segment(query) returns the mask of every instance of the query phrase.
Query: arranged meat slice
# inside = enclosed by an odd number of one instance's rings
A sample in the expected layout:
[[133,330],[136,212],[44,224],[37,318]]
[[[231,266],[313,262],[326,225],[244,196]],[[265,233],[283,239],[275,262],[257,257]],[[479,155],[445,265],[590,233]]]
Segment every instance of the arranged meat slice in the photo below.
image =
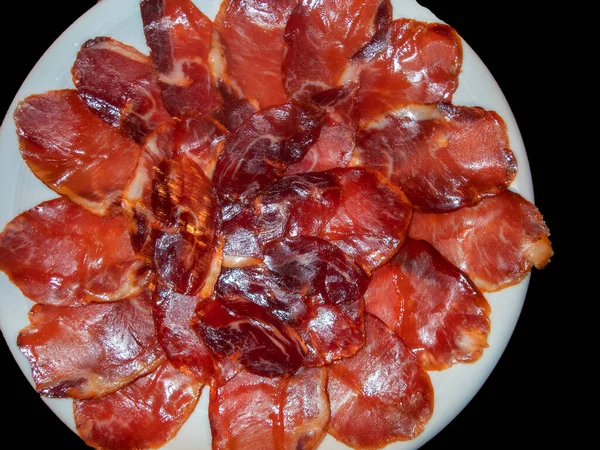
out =
[[240,88],[246,98],[256,100],[262,109],[286,103],[287,99],[282,80],[282,68],[285,51],[284,32],[289,17],[297,4],[297,0],[278,0],[267,2],[259,0],[224,0],[215,19],[215,27],[219,31],[227,68],[227,72],[233,83]]
[[458,85],[458,78],[462,64],[462,40],[453,28],[445,24],[420,22],[412,19],[401,18],[392,22],[386,35],[380,41],[355,57],[344,75],[344,80],[351,79],[360,80],[359,105],[361,123],[368,123],[386,112],[395,110],[404,105],[415,103],[425,104],[450,101]]
[[456,363],[473,362],[480,358],[487,345],[487,339],[490,329],[490,307],[484,296],[468,277],[445,258],[427,242],[408,238],[394,257],[385,265],[374,272],[365,297],[366,310],[378,316],[394,331],[401,336],[406,344],[417,357],[426,370],[443,370]]
[[234,361],[239,361],[248,370],[258,375],[270,377],[289,376],[298,370],[302,365],[306,349],[301,339],[293,329],[264,308],[241,297],[218,297],[198,303],[192,326],[212,352],[220,357],[229,357]]
[[155,72],[159,81],[164,103],[171,116],[179,117],[192,112],[210,114],[219,107],[220,99],[209,65],[209,59],[213,30],[212,21],[201,12],[191,0],[142,0],[140,3],[141,13],[147,45],[150,49]]
[[91,302],[108,302],[131,296],[139,292],[147,281],[143,262],[136,257],[130,243],[127,221],[123,215],[100,217],[62,197],[41,204],[21,214],[9,222],[0,236],[0,267],[27,297],[38,303],[61,306],[78,306]]
[[154,371],[165,359],[165,354],[158,342],[152,316],[151,296],[147,291],[136,297],[118,302],[86,305],[78,308],[36,304],[29,313],[30,325],[19,332],[17,345],[29,361],[37,390],[40,394],[51,397],[96,398],[119,390],[140,376]]
[[338,440],[355,449],[372,448],[380,448],[395,441],[412,439],[421,433],[433,413],[434,393],[428,374],[400,337],[393,332],[379,319],[369,313],[365,313],[366,345],[352,357],[334,362],[329,368],[328,391],[331,409],[331,419],[328,431]]
[[287,49],[283,65],[284,84],[289,96],[298,99],[306,99],[318,92],[338,86],[342,75],[352,56],[388,27],[392,16],[392,8],[389,0],[378,0],[365,2],[361,0],[352,0],[345,2],[342,8],[336,0],[326,0],[317,2],[308,0],[299,0],[298,5],[289,18],[285,32],[285,39]]
[[212,433],[213,449],[226,449],[251,450],[255,449],[276,450],[316,449],[325,434],[330,416],[329,403],[326,391],[327,371],[323,368],[302,368],[293,376],[286,378],[270,378],[258,376],[245,371],[241,372],[226,384],[212,390],[209,406],[209,417]]
[[303,365],[312,367],[327,364],[334,360],[352,355],[364,344],[364,333],[363,318],[364,302],[363,295],[369,282],[367,276],[352,260],[337,247],[319,238],[302,236],[274,241],[265,246],[265,265],[280,278],[287,291],[297,293],[307,297],[308,313],[305,318],[294,326],[303,339],[308,349]]
[[225,77],[227,79],[221,79],[218,85],[218,89],[222,99],[222,103],[221,107],[215,114],[216,119],[225,126],[229,130],[234,130],[258,111],[258,105],[253,101],[247,100],[239,90],[239,89],[232,86],[230,81]]
[[428,212],[445,212],[478,203],[482,198],[497,194],[508,187],[515,177],[517,170],[516,158],[510,149],[505,122],[496,113],[479,107],[463,107],[444,103],[436,105],[411,105],[385,114],[362,128],[357,138],[358,142],[353,163],[378,170],[396,184],[400,186],[415,208]]
[[33,173],[51,189],[99,215],[108,214],[111,206],[119,203],[123,191],[136,166],[142,148],[129,139],[122,136],[118,130],[107,124],[92,112],[79,96],[75,90],[58,90],[36,95],[29,96],[17,106],[14,116],[19,137],[21,155]]
[[263,110],[253,115],[230,134],[226,141],[224,150],[218,158],[213,181],[219,195],[224,204],[223,219],[227,220],[240,210],[235,207],[236,203],[247,203],[263,188],[282,177],[288,166],[302,159],[309,147],[318,137],[326,117],[325,111],[315,105],[299,103],[289,103],[284,105]]
[[195,379],[179,371],[166,361],[150,374],[136,380],[118,391],[98,399],[78,400],[74,402],[74,415],[77,432],[88,445],[94,448],[110,450],[130,450],[160,447],[173,438],[194,410],[200,396],[202,385]]
[[286,177],[268,186],[258,194],[254,201],[245,206],[237,215],[223,224],[223,233],[226,239],[224,254],[229,255],[262,258],[264,244],[282,237],[305,235],[316,237],[335,213],[340,202],[341,190],[335,174],[325,172],[294,175]]
[[152,62],[149,57],[132,47],[108,37],[98,37],[83,44],[72,69],[73,81],[81,97],[90,108],[106,122],[121,129],[122,133],[139,143],[143,143],[148,135],[162,124],[172,120],[164,106],[159,86],[153,72]]
[[353,258],[368,273],[383,264],[390,259],[404,241],[412,215],[412,206],[400,188],[392,184],[379,173],[373,170],[361,168],[349,168],[330,171],[338,175],[342,191],[342,200],[335,214],[322,231],[320,237],[336,245]]
[[287,170],[287,174],[324,171],[340,167],[346,167],[350,162],[355,147],[358,119],[358,91],[359,85],[355,83],[348,83],[342,86],[318,93],[314,96],[312,100],[327,111],[327,119],[316,142],[310,147],[306,155],[297,163],[290,165]]
[[481,290],[489,292],[496,291],[518,283],[525,278],[533,266],[541,269],[549,262],[553,252],[549,238],[549,231],[537,207],[516,193],[506,190],[496,196],[484,199],[478,205],[443,214],[423,213],[415,213],[409,231],[410,238],[427,240],[445,257],[469,276]]

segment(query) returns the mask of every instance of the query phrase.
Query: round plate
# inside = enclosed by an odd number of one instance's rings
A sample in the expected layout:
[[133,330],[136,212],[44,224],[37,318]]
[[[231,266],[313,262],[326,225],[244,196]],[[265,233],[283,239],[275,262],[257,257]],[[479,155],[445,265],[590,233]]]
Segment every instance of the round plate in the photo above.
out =
[[[0,228],[21,212],[57,195],[42,184],[28,169],[20,156],[12,114],[17,102],[32,94],[41,93],[48,90],[73,87],[70,70],[80,46],[88,39],[103,35],[112,37],[148,53],[144,38],[137,0],[102,0],[66,30],[37,63],[21,87],[9,108],[0,132],[0,153],[3,163],[0,167]],[[446,371],[430,373],[435,391],[435,411],[423,433],[415,440],[390,444],[389,449],[416,449],[434,436],[452,420],[474,396],[485,381],[500,358],[511,336],[523,305],[529,281],[529,276],[521,284],[487,296],[492,308],[491,319],[492,325],[488,347],[480,360],[473,364],[456,365]],[[488,70],[469,45],[463,42],[464,60],[458,88],[452,103],[459,105],[476,105],[497,111],[504,119],[508,127],[510,143],[518,162],[518,175],[511,188],[533,202],[533,191],[529,166],[522,139],[512,112],[502,92]],[[16,346],[16,338],[20,330],[28,325],[27,314],[32,304],[2,273],[0,279],[0,328],[19,366],[27,378],[32,383],[30,366]],[[195,411],[174,439],[163,448],[182,450],[210,449],[210,430],[207,417],[208,393],[206,388]],[[412,17],[419,20],[440,21],[429,11],[412,0],[394,0],[394,17]],[[71,399],[44,399],[55,414],[74,431]],[[221,0],[197,0],[197,4],[206,15],[213,19]],[[320,445],[319,450],[348,448],[328,435]]]

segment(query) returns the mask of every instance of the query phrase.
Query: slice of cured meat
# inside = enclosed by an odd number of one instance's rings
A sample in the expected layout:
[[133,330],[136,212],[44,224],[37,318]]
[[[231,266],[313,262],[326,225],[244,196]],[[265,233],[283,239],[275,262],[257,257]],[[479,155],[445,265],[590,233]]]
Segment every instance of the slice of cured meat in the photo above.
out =
[[80,95],[87,105],[106,122],[121,129],[123,134],[142,144],[148,135],[161,124],[172,120],[164,106],[158,84],[153,72],[152,62],[149,57],[132,47],[108,37],[98,37],[83,44],[72,69],[74,83]]
[[367,123],[388,111],[393,111],[404,105],[414,103],[436,103],[442,101],[449,102],[458,85],[458,78],[462,64],[462,40],[453,28],[445,24],[420,22],[412,19],[401,18],[392,22],[386,35],[381,43],[356,56],[344,75],[344,79],[360,79],[359,106],[361,123]]
[[361,168],[348,168],[330,171],[339,176],[342,193],[341,203],[333,217],[322,231],[320,237],[336,245],[353,258],[363,269],[369,273],[390,259],[404,241],[412,215],[412,206],[400,188],[392,184],[377,171]]
[[209,414],[214,449],[260,450],[307,450],[316,449],[325,434],[330,415],[329,403],[326,391],[327,371],[323,368],[302,368],[293,376],[286,378],[273,378],[261,377],[248,372],[241,372],[226,384],[211,391]]
[[289,18],[285,32],[285,40],[288,46],[283,66],[285,87],[289,95],[298,99],[306,99],[318,92],[338,86],[343,73],[352,56],[368,44],[375,35],[388,27],[391,19],[392,7],[388,0],[365,1],[361,0],[346,1],[341,9],[337,0],[312,1],[308,0],[301,0]]
[[127,221],[123,215],[100,217],[62,197],[41,204],[19,215],[11,221],[0,235],[0,267],[27,297],[39,303],[61,306],[79,306],[89,302],[104,302],[118,300],[138,293],[146,281],[144,264],[134,253],[129,238]]
[[110,207],[119,202],[124,188],[135,169],[142,147],[122,136],[118,130],[107,124],[92,112],[79,96],[75,90],[58,90],[28,97],[17,106],[14,116],[19,137],[20,151],[25,161],[34,174],[52,190],[68,197],[73,201],[100,215],[108,214]]
[[473,362],[480,358],[487,345],[487,339],[490,329],[490,307],[484,296],[468,277],[445,258],[427,242],[408,238],[394,257],[385,265],[374,272],[365,297],[366,310],[378,316],[403,339],[406,344],[419,359],[426,370],[443,370],[456,363]]
[[364,344],[364,332],[363,319],[364,301],[363,296],[368,284],[368,277],[350,258],[334,245],[318,238],[301,236],[270,242],[265,248],[265,265],[280,278],[286,290],[307,296],[308,315],[294,326],[308,347],[308,353],[305,358],[304,366],[321,366],[339,358],[351,356]]
[[478,107],[456,106],[444,103],[436,105],[410,105],[385,114],[362,128],[357,137],[357,147],[353,163],[378,170],[396,184],[400,186],[415,208],[429,212],[444,212],[475,204],[485,197],[494,195],[508,187],[516,175],[517,165],[516,159],[509,147],[506,125],[497,113]]
[[311,146],[302,160],[288,167],[287,174],[324,171],[339,167],[346,167],[350,162],[356,142],[356,136],[358,120],[358,91],[359,85],[355,83],[348,83],[342,86],[318,93],[314,96],[312,100],[327,111],[327,119],[316,142]]
[[230,357],[233,361],[238,361],[250,371],[258,375],[272,377],[289,376],[301,367],[306,351],[305,345],[294,330],[264,308],[241,297],[218,297],[199,303],[192,324],[195,330],[212,352],[221,357]]
[[191,377],[179,371],[166,361],[150,374],[140,378],[116,392],[98,399],[78,400],[74,402],[74,413],[76,428],[79,435],[90,447],[109,450],[131,450],[153,448],[159,448],[174,437],[193,411],[200,397],[202,385]]
[[[331,408],[331,419],[328,431],[338,440],[355,449],[372,448],[380,448],[395,441],[412,439],[421,433],[433,412],[434,393],[428,374],[421,366],[418,360],[400,338],[379,319],[369,313],[365,313],[366,345],[352,357],[334,362],[329,368],[328,390]],[[370,417],[377,420],[365,420]]]
[[290,237],[302,235],[317,236],[335,213],[340,202],[341,191],[335,174],[322,172],[295,175],[286,177],[262,190],[255,200],[243,208],[239,214],[223,224],[223,233],[226,239],[224,253],[230,255],[261,258],[264,245],[273,240],[283,237]]
[[259,0],[227,0],[222,3],[215,20],[215,26],[220,33],[222,47],[224,52],[228,74],[233,83],[240,88],[246,98],[256,100],[262,109],[286,103],[287,99],[282,80],[282,68],[285,50],[284,33],[288,19],[297,4],[297,0],[278,0],[266,2]]
[[220,99],[209,66],[209,59],[213,30],[212,21],[201,12],[191,0],[142,0],[140,6],[146,40],[160,85],[165,106],[172,116],[180,117],[189,112],[206,113],[210,114],[219,107]]
[[19,332],[17,344],[29,361],[37,391],[43,395],[51,397],[96,398],[118,390],[138,377],[151,372],[165,360],[165,355],[157,339],[152,314],[151,296],[148,291],[136,297],[112,303],[91,304],[77,308],[36,304],[29,313],[30,325]]
[[223,220],[229,219],[234,209],[231,205],[240,202],[248,202],[263,188],[282,177],[288,166],[302,159],[309,147],[318,137],[326,117],[325,110],[307,103],[289,103],[284,105],[263,110],[253,115],[231,133],[226,141],[225,147],[218,159],[213,179],[214,184],[221,198],[225,203]]
[[410,238],[427,240],[451,262],[467,274],[481,290],[490,292],[499,290],[518,283],[525,278],[533,266],[541,269],[549,262],[553,252],[549,238],[549,231],[537,207],[516,193],[507,190],[495,196],[484,199],[476,206],[463,208],[453,212],[439,214],[427,213],[415,213],[409,231]]
[[221,79],[218,85],[218,89],[222,99],[222,103],[221,107],[215,114],[216,119],[221,123],[229,130],[234,130],[258,111],[258,105],[244,97],[241,92],[230,84],[230,81]]

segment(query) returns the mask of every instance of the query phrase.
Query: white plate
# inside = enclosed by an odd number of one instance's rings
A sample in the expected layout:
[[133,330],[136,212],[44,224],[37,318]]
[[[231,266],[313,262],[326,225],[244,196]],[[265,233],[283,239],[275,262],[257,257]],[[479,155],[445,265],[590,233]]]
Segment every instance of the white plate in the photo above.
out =
[[[88,39],[103,35],[110,36],[147,53],[137,0],[102,0],[64,32],[42,57],[26,79],[10,107],[0,130],[0,155],[3,162],[0,166],[0,228],[21,212],[57,195],[42,184],[27,168],[19,153],[12,114],[17,102],[32,94],[41,93],[47,90],[73,87],[70,70],[80,46]],[[489,375],[501,356],[512,334],[523,304],[530,276],[518,285],[487,296],[492,308],[489,347],[475,364],[457,365],[445,371],[430,373],[435,391],[435,411],[423,433],[416,440],[391,444],[389,449],[416,449],[434,436],[452,420],[475,395]],[[482,106],[497,111],[507,123],[511,148],[518,159],[518,175],[511,188],[533,202],[533,191],[529,166],[522,139],[512,112],[495,80],[481,61],[468,45],[463,42],[464,60],[458,89],[453,99],[453,104]],[[30,365],[15,345],[19,330],[28,325],[27,313],[32,305],[2,272],[0,276],[0,328],[19,366],[32,385]],[[208,392],[206,388],[196,410],[174,439],[164,449],[189,450],[210,449],[210,432],[207,416]],[[420,20],[439,21],[433,14],[412,0],[392,0],[395,17],[413,17]],[[71,401],[64,399],[44,399],[55,414],[74,431]],[[197,5],[212,19],[216,13],[220,0],[196,0]],[[344,449],[348,448],[328,436],[318,450]]]

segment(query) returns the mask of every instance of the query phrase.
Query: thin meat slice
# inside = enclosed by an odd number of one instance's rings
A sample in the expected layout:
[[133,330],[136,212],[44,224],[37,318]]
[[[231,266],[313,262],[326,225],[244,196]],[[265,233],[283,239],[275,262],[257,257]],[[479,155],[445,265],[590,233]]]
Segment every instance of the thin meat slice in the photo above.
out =
[[209,65],[209,59],[213,30],[212,21],[201,12],[191,0],[142,0],[140,6],[146,40],[160,85],[164,103],[171,116],[179,117],[191,112],[210,114],[219,107],[220,99]]
[[364,343],[364,332],[363,319],[364,301],[363,296],[368,284],[368,277],[352,260],[337,247],[319,238],[301,236],[273,241],[265,246],[265,265],[280,278],[287,291],[297,293],[307,297],[308,314],[294,326],[306,344],[308,351],[303,364],[312,367],[327,364],[334,360],[353,355]]
[[358,93],[359,85],[355,83],[348,83],[342,86],[318,93],[314,96],[312,100],[327,111],[327,119],[316,142],[310,147],[306,155],[297,163],[290,165],[287,170],[287,174],[324,171],[339,167],[346,167],[350,163],[355,146],[358,121]]
[[224,221],[231,217],[232,211],[240,212],[231,205],[248,202],[263,188],[282,177],[288,166],[302,159],[309,147],[318,137],[326,117],[325,111],[315,105],[300,103],[289,103],[284,105],[263,110],[253,115],[231,133],[226,141],[224,150],[218,158],[213,180],[215,186],[224,205]]
[[384,266],[374,272],[365,297],[366,310],[378,316],[393,330],[404,339],[405,343],[418,358],[425,370],[443,370],[456,363],[469,363],[478,360],[487,346],[487,339],[490,329],[490,307],[484,296],[468,277],[445,258],[427,242],[408,238],[394,257]]
[[266,243],[282,237],[290,237],[302,235],[317,236],[335,213],[340,202],[341,190],[335,174],[322,172],[302,174],[286,177],[270,185],[260,192],[252,203],[247,205],[235,216],[223,224],[223,233],[226,239],[224,253],[228,255],[262,258],[263,248]]
[[179,371],[166,360],[152,373],[140,378],[116,392],[98,399],[78,400],[74,402],[74,417],[78,434],[89,446],[109,450],[133,450],[151,448],[159,448],[172,439],[194,410],[201,394],[202,385],[195,379]]
[[84,43],[78,54],[72,70],[74,83],[81,97],[91,109],[106,122],[121,129],[122,133],[139,143],[143,143],[148,135],[162,124],[172,120],[164,106],[158,82],[154,75],[151,59],[134,48],[108,37],[97,37]]
[[[413,439],[421,433],[432,414],[434,403],[434,393],[428,374],[400,337],[392,331],[379,319],[369,313],[365,313],[366,345],[352,357],[334,362],[329,368],[328,390],[331,408],[331,419],[328,431],[338,440],[355,449],[371,449],[380,448],[392,442]],[[367,420],[370,416],[377,420]]]
[[157,339],[152,314],[151,294],[145,292],[136,297],[112,303],[91,304],[77,308],[36,304],[29,313],[30,325],[19,332],[17,344],[30,363],[33,379],[40,394],[50,397],[95,398],[117,391],[139,377],[155,370],[165,359],[165,355]]
[[322,231],[320,237],[336,245],[347,254],[353,257],[356,263],[369,273],[390,259],[404,241],[412,215],[412,206],[406,196],[400,188],[392,184],[380,173],[370,169],[360,168],[349,168],[330,171],[338,176],[342,191],[342,200],[335,214]]
[[256,100],[262,109],[286,103],[287,99],[282,80],[282,68],[285,51],[284,32],[289,17],[297,4],[297,0],[278,0],[267,2],[259,0],[227,0],[222,3],[215,20],[215,27],[219,31],[229,77],[234,84],[240,88],[246,98]]
[[308,99],[316,93],[341,85],[340,79],[351,58],[377,35],[388,27],[391,19],[392,8],[389,0],[378,0],[365,2],[361,0],[352,0],[345,2],[342,7],[336,0],[325,0],[317,2],[309,0],[300,0],[289,18],[285,32],[285,38],[287,49],[283,65],[283,72],[285,87],[289,96],[298,99]]
[[147,281],[143,262],[136,257],[130,242],[127,221],[123,215],[100,217],[62,197],[41,204],[21,214],[8,223],[0,235],[0,267],[27,297],[38,303],[61,306],[78,306],[91,302],[108,302],[131,296],[139,292]]
[[415,213],[409,231],[409,237],[426,240],[451,262],[468,275],[482,291],[493,292],[518,283],[525,278],[533,266],[542,269],[549,262],[553,252],[549,237],[549,230],[537,208],[533,204],[514,192],[507,190],[495,196],[484,199],[478,205],[443,214],[423,213]]
[[263,307],[241,297],[223,297],[217,296],[213,299],[203,301],[198,304],[192,325],[197,334],[201,337],[212,352],[220,357],[228,357],[242,364],[248,370],[258,375],[270,377],[289,376],[298,370],[302,365],[306,349],[301,339],[293,329]]
[[506,189],[515,178],[517,170],[516,158],[510,149],[506,126],[500,115],[479,107],[456,106],[446,103],[435,105],[410,105],[385,114],[362,128],[357,137],[358,141],[353,163],[379,171],[400,187],[416,209],[428,212],[445,212],[476,204],[483,198],[494,195]]
[[118,130],[102,121],[81,99],[75,90],[58,90],[30,96],[18,104],[14,116],[19,137],[20,151],[25,161],[34,174],[51,189],[99,215],[107,215],[111,207],[119,203],[123,191],[135,169],[141,151],[141,147],[121,134]]
[[329,403],[326,391],[327,371],[323,368],[302,368],[294,375],[288,378],[273,378],[261,377],[245,371],[241,372],[226,384],[212,390],[209,406],[209,415],[214,449],[261,450],[279,450],[316,449],[325,434],[330,415]]
[[458,78],[462,65],[462,40],[453,28],[445,24],[420,22],[413,19],[400,18],[392,22],[386,34],[377,45],[356,56],[344,75],[344,80],[351,79],[360,80],[359,105],[361,123],[368,123],[386,112],[396,110],[401,106],[413,103],[427,104],[445,101],[450,102],[458,84]]
[[229,130],[234,130],[258,111],[258,105],[253,101],[248,100],[238,89],[234,87],[228,79],[221,79],[218,85],[218,90],[222,98],[222,103],[221,107],[215,114],[216,119]]

